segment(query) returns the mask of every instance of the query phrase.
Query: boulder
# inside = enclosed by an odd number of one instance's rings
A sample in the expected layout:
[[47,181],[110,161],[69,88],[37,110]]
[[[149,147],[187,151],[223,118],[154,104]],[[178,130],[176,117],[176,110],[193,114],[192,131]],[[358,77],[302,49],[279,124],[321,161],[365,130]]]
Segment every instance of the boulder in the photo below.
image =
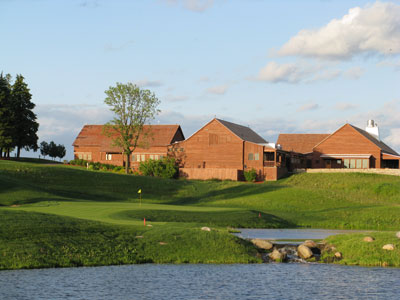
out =
[[396,237],[400,239],[400,231],[396,233]]
[[273,252],[272,251],[269,255],[269,258],[275,261],[284,261],[286,258],[286,253],[283,253],[279,251],[276,249],[274,249]]
[[395,246],[392,244],[387,244],[383,246],[382,249],[391,251],[394,250]]
[[304,241],[303,245],[307,246],[309,248],[316,248],[317,246],[317,244],[312,240],[307,240],[305,241]]
[[375,239],[374,238],[370,236],[367,236],[363,238],[363,241],[366,242],[373,242]]
[[202,231],[206,231],[210,232],[212,230],[208,227],[202,227],[201,229]]
[[340,252],[335,252],[334,256],[336,257],[334,258],[341,259],[342,257],[342,253]]
[[257,247],[261,249],[269,250],[273,248],[273,244],[270,242],[266,240],[260,239],[252,239],[251,242]]
[[298,246],[297,250],[298,254],[298,256],[304,259],[307,259],[313,256],[313,253],[310,248],[303,244],[299,246]]

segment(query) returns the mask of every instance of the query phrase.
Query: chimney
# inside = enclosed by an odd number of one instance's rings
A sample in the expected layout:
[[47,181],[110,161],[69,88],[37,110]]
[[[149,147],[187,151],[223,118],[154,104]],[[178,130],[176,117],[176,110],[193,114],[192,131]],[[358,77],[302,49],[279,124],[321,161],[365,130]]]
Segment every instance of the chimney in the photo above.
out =
[[367,124],[366,131],[367,132],[373,137],[379,141],[380,141],[380,138],[378,124],[373,121],[375,120],[368,120]]

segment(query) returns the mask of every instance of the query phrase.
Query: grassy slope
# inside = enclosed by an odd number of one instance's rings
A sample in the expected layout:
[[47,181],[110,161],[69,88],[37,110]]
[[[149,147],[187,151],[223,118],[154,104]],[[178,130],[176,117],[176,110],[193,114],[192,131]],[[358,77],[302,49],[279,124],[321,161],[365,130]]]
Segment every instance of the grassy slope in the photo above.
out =
[[[400,267],[400,239],[396,237],[394,232],[371,232],[367,236],[372,236],[375,240],[372,242],[364,242],[363,239],[367,234],[352,234],[333,236],[327,238],[327,242],[334,245],[343,255],[343,259],[335,263],[350,265],[379,266],[385,266]],[[396,248],[392,251],[385,250],[381,248],[386,244],[393,244]],[[332,256],[334,252],[325,255],[325,257]]]
[[[119,236],[117,245],[134,245],[137,255],[133,258],[114,257],[99,263],[88,258],[77,263],[71,260],[65,265],[108,264],[112,263],[149,261],[162,262],[245,262],[254,260],[249,254],[252,248],[247,245],[238,244],[238,240],[229,236],[226,230],[211,232],[213,239],[209,239],[210,233],[199,231],[199,226],[284,227],[304,226],[318,228],[334,228],[396,230],[400,227],[400,177],[365,174],[300,174],[280,181],[260,184],[251,184],[226,181],[204,181],[168,180],[89,171],[81,168],[58,165],[48,165],[0,161],[0,209],[0,213],[12,214],[27,211],[29,216],[37,216],[34,212],[53,214],[52,218],[68,223],[67,216],[94,221],[100,221],[104,223],[80,223],[81,242],[89,233],[88,228],[101,225],[104,231],[110,230]],[[5,250],[4,245],[26,250],[26,255],[36,253],[38,243],[47,240],[57,259],[30,265],[14,264],[24,259],[8,260],[8,267],[27,267],[50,266],[65,254],[57,252],[61,244],[69,245],[70,238],[69,231],[59,236],[60,241],[52,239],[53,222],[45,221],[49,230],[48,235],[36,241],[31,231],[40,230],[36,222],[29,221],[25,231],[11,242],[8,235],[12,229],[1,231],[1,252],[10,253],[11,249]],[[111,249],[118,246],[96,234],[93,243]],[[81,256],[89,250],[81,243],[74,239],[70,239]],[[124,234],[128,230],[139,236],[145,229],[146,243],[132,239],[132,235]],[[137,191],[140,187],[143,192],[143,205],[139,205]],[[142,217],[147,218],[154,227],[142,227]],[[16,227],[21,221],[18,215],[14,223]],[[40,219],[47,218],[51,215],[40,215]],[[47,251],[39,260],[49,256]],[[20,236],[29,236],[24,241]],[[28,243],[31,248],[26,248],[24,243]],[[162,246],[159,242],[168,243]]]

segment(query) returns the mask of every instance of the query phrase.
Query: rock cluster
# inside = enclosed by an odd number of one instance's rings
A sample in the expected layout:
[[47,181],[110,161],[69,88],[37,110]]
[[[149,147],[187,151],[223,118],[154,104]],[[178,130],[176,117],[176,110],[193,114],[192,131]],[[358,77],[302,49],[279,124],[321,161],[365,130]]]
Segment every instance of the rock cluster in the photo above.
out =
[[257,247],[261,249],[268,250],[272,249],[274,245],[269,241],[268,240],[260,239],[252,239],[251,242]]

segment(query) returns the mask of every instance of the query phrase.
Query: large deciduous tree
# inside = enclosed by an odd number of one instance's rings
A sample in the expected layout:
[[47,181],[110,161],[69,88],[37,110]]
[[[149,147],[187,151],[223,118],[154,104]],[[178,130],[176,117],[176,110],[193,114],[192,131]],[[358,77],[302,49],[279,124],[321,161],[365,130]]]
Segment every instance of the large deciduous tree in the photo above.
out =
[[157,115],[161,111],[157,108],[160,102],[150,90],[140,89],[137,85],[130,83],[125,84],[117,83],[115,87],[111,87],[105,91],[107,96],[104,101],[115,115],[114,119],[105,126],[105,134],[113,138],[114,146],[120,147],[123,153],[126,157],[125,169],[127,174],[129,172],[131,155],[138,145],[139,139],[143,134],[143,126]]
[[13,137],[13,144],[17,149],[17,156],[19,159],[21,147],[27,150],[33,149],[35,152],[38,148],[37,142],[38,138],[37,133],[39,125],[36,121],[36,116],[33,111],[35,104],[31,102],[32,96],[28,87],[24,81],[24,77],[18,74],[12,88],[11,96],[14,115],[12,119],[14,132]]

